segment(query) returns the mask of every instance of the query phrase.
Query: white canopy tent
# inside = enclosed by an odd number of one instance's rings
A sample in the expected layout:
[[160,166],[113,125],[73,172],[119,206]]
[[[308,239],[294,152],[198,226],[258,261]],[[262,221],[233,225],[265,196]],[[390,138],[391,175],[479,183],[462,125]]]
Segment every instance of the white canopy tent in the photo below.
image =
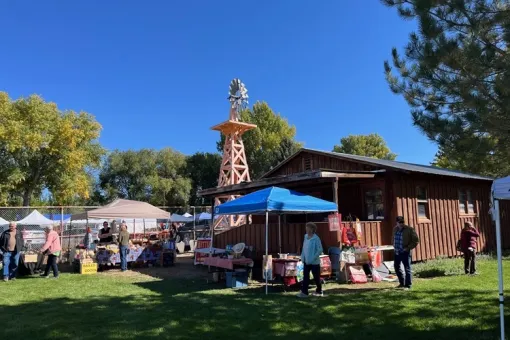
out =
[[42,226],[49,225],[53,225],[56,223],[52,220],[47,218],[39,212],[36,209],[27,216],[21,220],[17,221],[17,224],[22,225],[37,225]]
[[75,220],[109,219],[113,219],[118,222],[125,221],[128,229],[128,231],[136,233],[145,233],[146,229],[157,228],[157,219],[164,219],[168,220],[170,217],[170,213],[144,202],[122,199],[118,199],[103,207],[77,214],[72,215],[71,222],[75,224]]
[[8,225],[10,223],[4,219],[0,217],[0,226],[4,225]]
[[510,200],[510,176],[504,178],[498,179],[493,182],[492,189],[492,216],[495,222],[496,226],[497,255],[498,265],[499,287],[500,322],[501,339],[505,339],[504,303],[504,294],[502,266],[502,255],[500,211],[499,202],[501,200]]
[[72,215],[71,220],[88,219],[96,218],[101,219],[101,218],[108,219],[126,219],[124,220],[132,219],[169,219],[171,214],[150,204],[145,202],[121,199],[117,199],[108,205],[81,213]]

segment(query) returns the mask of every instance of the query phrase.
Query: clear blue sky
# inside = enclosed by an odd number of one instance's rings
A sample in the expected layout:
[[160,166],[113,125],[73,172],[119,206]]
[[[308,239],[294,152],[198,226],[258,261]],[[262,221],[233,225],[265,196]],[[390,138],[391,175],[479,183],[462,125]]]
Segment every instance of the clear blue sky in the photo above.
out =
[[328,0],[320,1],[288,0],[214,1],[210,0],[134,1],[109,0],[65,1],[47,0],[43,1],[3,1],[0,5],[0,29],[2,36],[0,47],[0,90],[8,92],[12,98],[36,93],[66,109],[83,110],[94,114],[103,127],[101,142],[109,149],[127,149],[172,147],[186,154],[202,151],[214,151],[218,133],[208,129],[227,118],[229,106],[226,98],[231,78],[241,78],[248,88],[251,102],[265,101],[297,127],[297,139],[308,147],[329,150],[345,135],[378,132],[402,161],[429,163],[437,149],[412,124],[408,107],[402,98],[391,93],[384,78],[383,61],[389,58],[392,46],[403,47],[414,24],[400,20],[395,11],[387,8],[375,0]]

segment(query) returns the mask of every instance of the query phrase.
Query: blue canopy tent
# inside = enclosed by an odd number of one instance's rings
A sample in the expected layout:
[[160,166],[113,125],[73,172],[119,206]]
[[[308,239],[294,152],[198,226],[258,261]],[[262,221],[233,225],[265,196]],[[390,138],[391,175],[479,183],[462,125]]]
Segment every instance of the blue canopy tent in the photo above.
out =
[[[217,215],[261,215],[265,214],[266,218],[265,243],[265,247],[266,259],[268,255],[268,219],[269,213],[286,214],[295,214],[318,213],[336,212],[338,208],[336,203],[323,200],[287,189],[276,187],[269,187],[244,196],[232,201],[230,201],[215,207],[214,212]],[[266,265],[265,272],[266,286],[265,291],[267,295],[268,292],[268,274]]]
[[211,214],[206,212],[203,212],[198,215],[195,215],[195,219],[199,221],[204,220],[209,220],[213,217],[212,216]]
[[187,217],[177,214],[172,214],[170,217],[170,221],[173,223],[183,223],[192,222],[193,220],[193,218],[191,217]]

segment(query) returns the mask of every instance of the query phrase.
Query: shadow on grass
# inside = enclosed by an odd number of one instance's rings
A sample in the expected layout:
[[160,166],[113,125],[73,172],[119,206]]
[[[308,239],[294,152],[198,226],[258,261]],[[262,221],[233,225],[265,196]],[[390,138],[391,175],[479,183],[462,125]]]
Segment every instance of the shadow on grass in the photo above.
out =
[[5,307],[0,305],[0,322],[4,339],[157,339],[161,338],[184,339],[223,339],[235,336],[247,339],[271,338],[288,339],[305,339],[327,337],[336,338],[369,339],[494,339],[497,334],[498,321],[495,300],[482,291],[449,290],[445,291],[436,290],[401,292],[386,290],[375,292],[371,289],[341,295],[348,289],[332,289],[326,298],[299,300],[289,294],[277,294],[263,295],[260,287],[237,290],[216,290],[222,286],[189,281],[162,280],[135,284],[142,288],[139,294],[121,298],[99,296],[87,299],[60,298]]

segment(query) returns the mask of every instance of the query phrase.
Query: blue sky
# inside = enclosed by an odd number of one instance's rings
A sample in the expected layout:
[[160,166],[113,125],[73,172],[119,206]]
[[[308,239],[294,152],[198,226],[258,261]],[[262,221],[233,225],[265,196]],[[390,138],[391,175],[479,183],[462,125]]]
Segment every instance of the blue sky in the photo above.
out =
[[412,125],[408,106],[401,97],[391,93],[384,78],[383,61],[389,58],[392,46],[403,47],[415,24],[399,19],[395,11],[385,7],[377,1],[354,1],[254,0],[244,1],[210,0],[134,1],[109,0],[65,1],[47,0],[43,1],[5,1],[0,4],[0,29],[2,36],[0,59],[0,90],[8,92],[12,98],[36,93],[66,109],[84,110],[95,115],[103,127],[101,142],[109,149],[127,149],[172,147],[186,154],[202,151],[214,151],[218,133],[208,128],[228,118],[227,92],[231,78],[240,78],[247,86],[251,101],[265,101],[297,127],[297,139],[310,148],[329,150],[345,135],[377,132],[383,136],[401,161],[430,163],[437,148]]

